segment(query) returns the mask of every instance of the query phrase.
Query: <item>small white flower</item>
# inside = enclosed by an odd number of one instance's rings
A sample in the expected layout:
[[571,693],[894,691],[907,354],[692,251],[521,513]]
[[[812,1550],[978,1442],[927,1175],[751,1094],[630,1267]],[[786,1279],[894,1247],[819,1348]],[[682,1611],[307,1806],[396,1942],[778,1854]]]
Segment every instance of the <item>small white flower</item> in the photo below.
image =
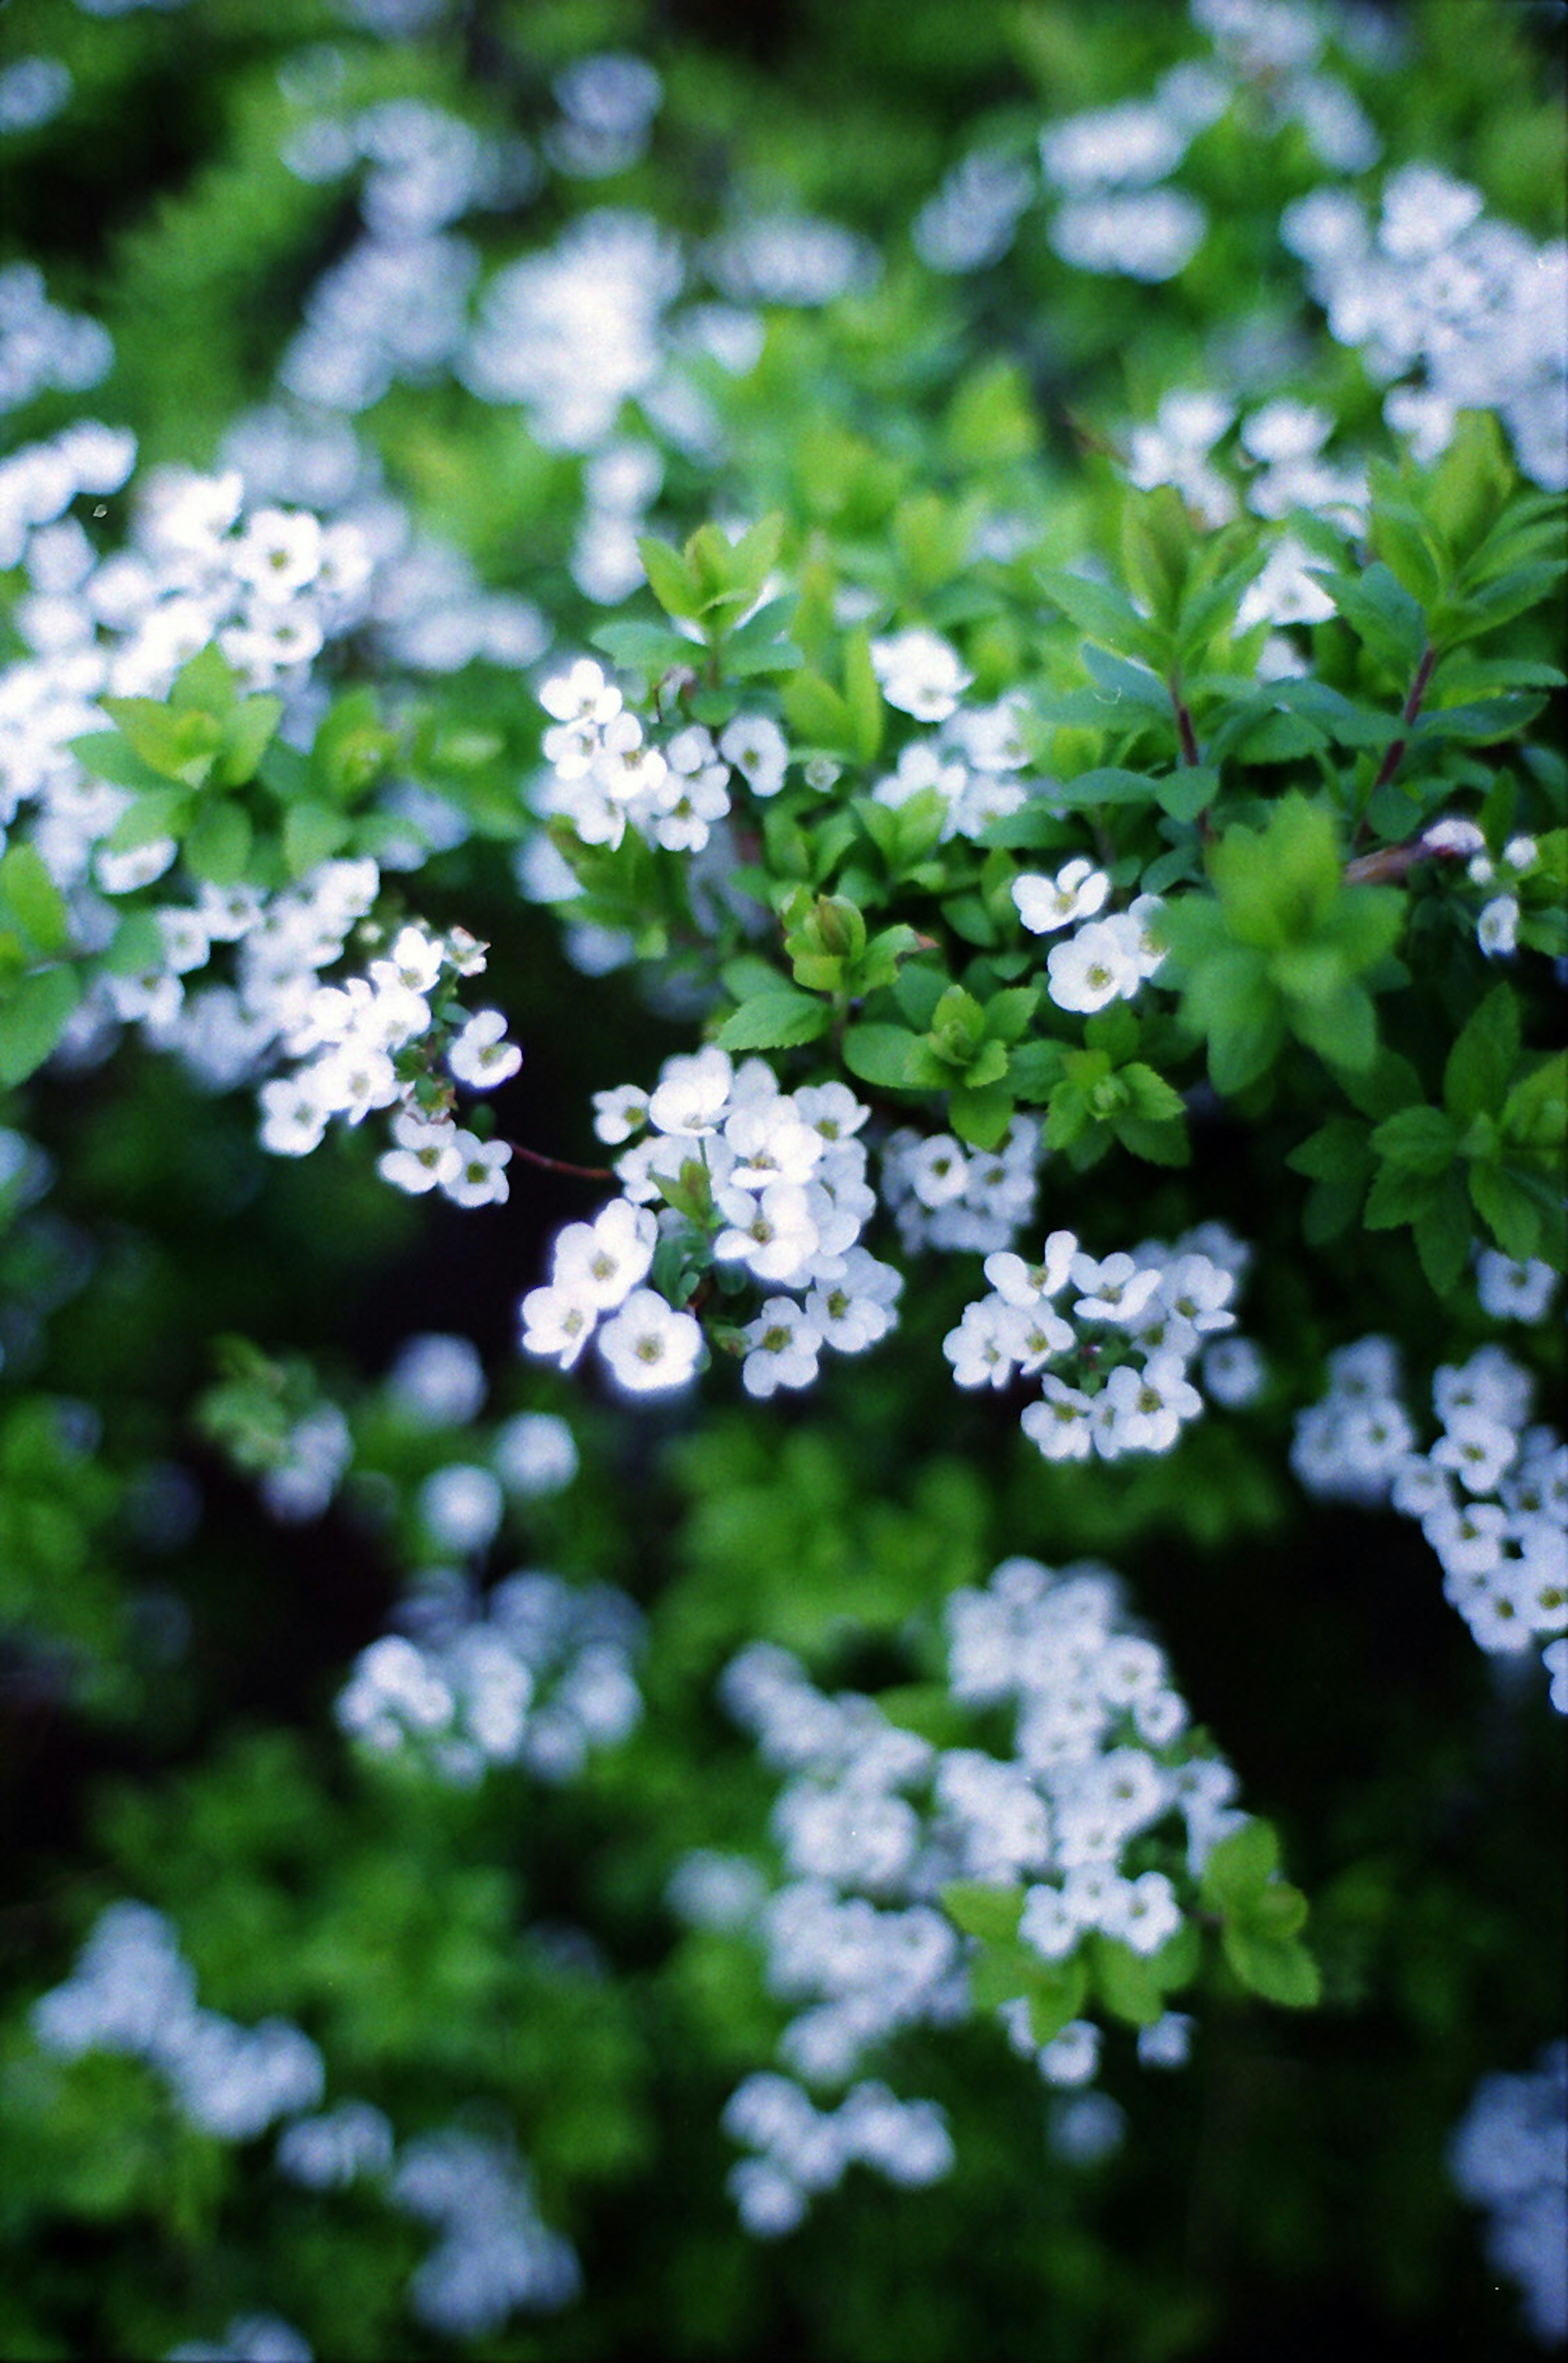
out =
[[969,686],[973,676],[963,669],[951,645],[931,631],[917,627],[871,643],[871,657],[876,676],[886,702],[925,722],[940,722],[954,712],[962,691]]
[[1119,920],[1091,921],[1068,940],[1053,947],[1047,959],[1048,993],[1060,1008],[1071,1012],[1093,1015],[1118,999],[1134,997],[1143,978],[1137,953]]
[[822,1337],[806,1311],[793,1298],[775,1296],[765,1301],[756,1319],[742,1331],[749,1348],[742,1370],[743,1385],[751,1396],[766,1399],[779,1388],[799,1389],[810,1385],[817,1377]]
[[673,1309],[651,1289],[638,1289],[599,1332],[598,1344],[614,1378],[630,1392],[665,1392],[686,1385],[695,1374],[703,1344],[701,1326],[693,1315]]
[[658,1236],[657,1219],[650,1207],[634,1205],[624,1198],[611,1201],[591,1223],[569,1226],[556,1242],[551,1281],[600,1313],[618,1307],[641,1281],[650,1269]]
[[446,1195],[459,1205],[469,1208],[505,1202],[509,1195],[505,1169],[512,1153],[505,1142],[481,1140],[473,1134],[459,1129],[454,1134],[453,1143],[461,1160],[456,1173],[439,1183]]
[[1066,863],[1052,880],[1030,871],[1018,875],[1010,891],[1022,924],[1030,933],[1046,934],[1091,917],[1101,909],[1110,890],[1109,877],[1084,859],[1076,859]]
[[491,1089],[508,1080],[522,1066],[522,1048],[506,1039],[506,1019],[502,1013],[492,1009],[474,1013],[448,1050],[448,1063],[454,1079],[473,1089]]
[[1516,950],[1520,913],[1518,899],[1509,893],[1496,897],[1485,906],[1479,916],[1476,933],[1479,949],[1488,958],[1511,956]]
[[721,734],[717,748],[727,762],[743,775],[754,794],[764,799],[776,794],[784,786],[788,760],[788,746],[777,724],[765,716],[736,715]]

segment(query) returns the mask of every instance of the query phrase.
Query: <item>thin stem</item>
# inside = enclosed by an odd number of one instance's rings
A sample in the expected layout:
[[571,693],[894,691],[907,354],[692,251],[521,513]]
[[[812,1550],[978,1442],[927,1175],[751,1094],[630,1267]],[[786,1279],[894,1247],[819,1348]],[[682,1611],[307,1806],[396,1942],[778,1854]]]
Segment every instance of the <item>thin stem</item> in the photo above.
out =
[[510,1139],[503,1143],[514,1156],[541,1169],[587,1180],[610,1181],[617,1178],[612,1169],[591,1167],[556,1159]]
[[1407,733],[1418,717],[1436,660],[1436,649],[1429,644],[1423,652],[1402,712],[1402,734],[1389,744],[1369,793],[1374,793],[1394,778],[1408,746]]
[[1177,725],[1183,761],[1187,766],[1196,768],[1201,764],[1201,757],[1191,712],[1182,693],[1179,675],[1173,674],[1167,684]]

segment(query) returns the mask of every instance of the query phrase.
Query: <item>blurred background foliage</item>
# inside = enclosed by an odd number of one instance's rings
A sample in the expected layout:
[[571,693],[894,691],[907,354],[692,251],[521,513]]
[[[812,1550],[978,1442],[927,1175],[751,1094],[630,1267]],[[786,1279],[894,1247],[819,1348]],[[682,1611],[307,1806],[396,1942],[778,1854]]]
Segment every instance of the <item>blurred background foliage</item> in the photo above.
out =
[[[478,1214],[400,1199],[350,1138],[297,1163],[261,1154],[249,1109],[134,1051],[27,1086],[25,1123],[42,1157],[0,1183],[0,2353],[17,2357],[155,2356],[260,2307],[301,2325],[321,2357],[409,2353],[404,2291],[426,2235],[360,2191],[317,2195],[190,2124],[134,2058],[47,2059],[27,2014],[117,1897],[167,1913],[212,2009],[305,2025],[340,2083],[412,2129],[450,2119],[516,2138],[584,2268],[581,2301],[464,2343],[477,2357],[1175,2358],[1304,2357],[1360,2335],[1384,2358],[1532,2352],[1443,2163],[1450,2134],[1483,2073],[1528,2066],[1562,2018],[1562,1728],[1470,1642],[1410,1522],[1305,1500],[1285,1473],[1289,1401],[1083,1482],[1021,1447],[1007,1406],[929,1383],[965,1283],[928,1269],[895,1351],[836,1371],[802,1404],[630,1413],[516,1364],[513,1312],[555,1226],[594,1203],[582,1183],[539,1171]],[[1076,533],[1086,423],[1148,415],[1247,305],[1291,326],[1304,301],[1271,225],[1316,175],[1282,142],[1261,209],[1247,147],[1223,125],[1197,143],[1190,172],[1218,232],[1173,289],[1063,273],[1040,244],[962,281],[917,267],[908,220],[975,138],[1025,147],[1046,117],[1139,94],[1190,44],[1176,8],[898,0],[468,0],[392,34],[329,0],[208,0],[116,13],[58,0],[4,0],[0,58],[54,57],[72,76],[66,113],[3,137],[0,261],[39,264],[52,301],[102,320],[116,349],[92,414],[135,427],[144,460],[212,465],[236,416],[266,396],[311,290],[359,231],[351,182],[303,180],[281,158],[317,91],[338,111],[416,96],[497,136],[546,139],[561,71],[606,47],[647,56],[664,79],[654,139],[607,186],[545,174],[528,202],[465,223],[486,269],[605,201],[704,238],[745,207],[823,213],[885,251],[881,284],[831,310],[773,313],[761,366],[730,391],[718,481],[673,458],[663,499],[673,523],[777,498],[876,540],[898,490],[940,472],[961,385],[1004,359],[1019,425],[996,459]],[[1106,2069],[1130,2129],[1115,2155],[1073,2164],[1051,2146],[1049,2093],[983,2029],[925,2046],[918,2072],[951,2113],[961,2169],[924,2192],[855,2178],[787,2243],[746,2239],[725,2196],[724,2094],[770,2051],[781,2017],[741,1937],[679,1923],[664,1889],[694,1847],[762,1856],[770,1786],[712,1700],[727,1657],[760,1634],[801,1652],[821,1679],[906,1681],[909,1621],[1013,1551],[1111,1559],[1313,1900],[1326,2001],[1316,2014],[1213,1999],[1183,2076]],[[565,1789],[501,1776],[466,1793],[351,1758],[330,1717],[349,1662],[384,1628],[408,1565],[407,1532],[384,1515],[428,1473],[429,1448],[364,1409],[404,1339],[431,1330],[473,1340],[502,1410],[569,1411],[584,1472],[561,1496],[527,1503],[492,1559],[622,1586],[651,1615],[641,1728]],[[1396,155],[1440,162],[1537,239],[1562,230],[1562,9],[1524,0],[1420,0],[1382,10],[1411,62],[1360,91]],[[501,1117],[562,1159],[594,1159],[587,1094],[652,1070],[685,1028],[562,961],[551,924],[522,906],[476,791],[476,831],[425,871],[420,909],[492,942],[487,988],[528,1048]],[[357,423],[393,487],[499,587],[537,598],[570,648],[596,618],[567,573],[583,465],[450,381],[395,386]],[[1174,1232],[1195,1204],[1259,1243],[1248,1326],[1278,1370],[1306,1374],[1371,1315],[1429,1362],[1461,1348],[1377,1237],[1302,1267],[1294,1182],[1275,1204],[1240,1204],[1231,1145],[1218,1124],[1193,1176],[1118,1203],[1114,1168],[1062,1186],[1052,1220]],[[365,1436],[361,1475],[316,1523],[278,1527],[195,1418],[227,1335],[308,1363]],[[538,712],[520,677],[476,664],[443,693],[499,742],[497,796],[537,748]],[[1351,356],[1327,351],[1320,377],[1348,433],[1376,420],[1376,395]],[[18,447],[81,414],[82,397],[44,387],[6,420]]]

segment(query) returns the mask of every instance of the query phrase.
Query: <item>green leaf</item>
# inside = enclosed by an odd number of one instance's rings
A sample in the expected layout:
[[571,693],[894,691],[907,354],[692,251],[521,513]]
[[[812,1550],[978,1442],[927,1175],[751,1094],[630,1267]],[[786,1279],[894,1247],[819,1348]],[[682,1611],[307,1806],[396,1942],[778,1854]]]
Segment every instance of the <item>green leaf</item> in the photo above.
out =
[[1200,1878],[1200,1891],[1205,1903],[1227,1911],[1246,1903],[1262,1889],[1279,1867],[1278,1835],[1267,1821],[1251,1816],[1218,1842],[1207,1857]]
[[1242,1927],[1227,1925],[1222,1932],[1222,1950],[1240,1982],[1264,1999],[1287,2007],[1307,2008],[1315,2006],[1321,1998],[1321,1979],[1315,1960],[1305,1946],[1294,1936],[1277,1940],[1255,1935]]
[[1215,1090],[1223,1096],[1235,1096],[1262,1076],[1276,1058],[1285,1039],[1285,1025],[1277,1004],[1272,1002],[1263,1006],[1240,1009],[1218,1018],[1210,1032],[1208,1049],[1209,1075]]
[[1014,1115],[1015,1096],[1005,1082],[997,1081],[979,1087],[964,1086],[950,1090],[948,1104],[949,1121],[955,1135],[967,1144],[984,1151],[995,1150],[1004,1138]]
[[828,681],[814,671],[804,671],[790,681],[782,693],[784,716],[797,738],[808,744],[847,755],[854,751],[854,727],[847,701]]
[[1477,1161],[1471,1165],[1468,1175],[1469,1192],[1475,1206],[1504,1252],[1518,1261],[1528,1261],[1540,1251],[1541,1210],[1516,1178],[1496,1166]]
[[35,971],[23,977],[0,1009],[0,1088],[18,1084],[41,1066],[58,1045],[81,996],[82,982],[76,969],[61,966]]
[[1518,1000],[1507,982],[1498,982],[1476,1008],[1450,1051],[1443,1074],[1444,1103],[1458,1124],[1466,1125],[1478,1114],[1499,1115],[1515,1075],[1520,1050],[1520,1024]]
[[213,768],[223,736],[220,721],[206,712],[177,711],[153,699],[104,696],[98,701],[110,715],[138,755],[161,778],[195,788],[205,784]]
[[1073,1958],[1054,1970],[1040,1965],[1045,1973],[1037,1977],[1029,1991],[1030,2032],[1036,2044],[1048,2044],[1081,2014],[1087,1995],[1087,1971],[1082,1960]]
[[1163,1990],[1152,1960],[1119,1941],[1096,1932],[1089,1941],[1089,1959],[1094,1986],[1107,2010],[1116,2016],[1137,2026],[1151,2025],[1164,2014]]
[[876,1087],[915,1090],[945,1088],[951,1072],[933,1053],[926,1040],[891,1023],[862,1023],[847,1028],[843,1045],[844,1061],[851,1073]]
[[871,657],[869,633],[862,627],[851,633],[846,642],[844,665],[845,700],[851,724],[851,749],[861,761],[868,764],[875,760],[882,745],[887,711]]
[[1379,1156],[1413,1172],[1435,1176],[1449,1170],[1457,1153],[1459,1135],[1453,1120],[1440,1111],[1427,1106],[1407,1107],[1380,1124],[1371,1136],[1371,1144]]
[[990,1942],[1008,1942],[1016,1938],[1024,1903],[1023,1890],[1016,1885],[999,1885],[972,1880],[949,1883],[940,1889],[938,1898],[946,1913],[962,1933]]
[[1439,1180],[1396,1166],[1385,1165],[1377,1172],[1369,1193],[1363,1215],[1364,1226],[1372,1230],[1394,1228],[1417,1220],[1435,1202],[1441,1186]]
[[1456,1174],[1451,1173],[1432,1202],[1414,1219],[1413,1237],[1424,1274],[1436,1295],[1447,1296],[1457,1287],[1468,1265],[1473,1227],[1467,1208],[1464,1187]]
[[1173,818],[1185,823],[1193,822],[1214,802],[1219,792],[1220,782],[1218,771],[1207,766],[1193,766],[1179,771],[1154,782],[1155,798],[1162,809]]
[[1380,654],[1412,673],[1419,663],[1428,643],[1428,624],[1418,603],[1381,561],[1369,565],[1359,577],[1313,571],[1313,577],[1360,638]]
[[[223,887],[236,883],[244,878],[251,849],[252,836],[250,821],[243,807],[232,800],[210,797],[203,802],[182,848],[184,863],[195,877]],[[285,820],[285,839],[295,812],[291,810]]]
[[1160,662],[1161,638],[1121,592],[1079,575],[1054,571],[1041,571],[1037,579],[1043,593],[1085,636],[1111,650],[1156,663]]
[[31,843],[14,841],[0,860],[0,907],[6,910],[37,953],[48,957],[62,950],[68,939],[69,926],[66,904],[40,854]]
[[284,856],[292,877],[299,878],[323,861],[335,856],[349,840],[352,824],[343,812],[323,804],[307,803],[290,805],[284,813],[283,833]]
[[618,621],[599,627],[589,635],[591,644],[607,655],[617,668],[639,671],[655,680],[668,672],[693,665],[703,656],[700,645],[659,624],[642,620]]
[[249,783],[256,775],[258,767],[280,724],[284,710],[282,699],[268,695],[249,696],[224,717],[222,738],[211,778],[219,788],[235,788]]
[[[1167,783],[1147,774],[1116,767],[1095,769],[1052,786],[1049,799],[1057,809],[1089,809],[1115,804],[1149,804],[1157,801],[1161,788]],[[997,844],[1028,843],[1031,840],[1004,835],[1007,823],[995,825],[995,833],[987,830],[985,842]],[[1023,819],[1027,809],[1008,817],[1013,821]]]
[[1298,1889],[1282,1880],[1272,1881],[1234,1914],[1234,1925],[1247,1928],[1249,1933],[1278,1941],[1297,1935],[1309,1916],[1307,1898]]
[[832,1017],[831,1004],[779,982],[766,993],[750,998],[725,1021],[716,1038],[720,1047],[731,1052],[793,1047],[817,1039],[828,1029]]
[[657,601],[670,616],[685,620],[697,621],[702,614],[705,595],[685,560],[668,544],[651,537],[639,537],[636,547]]

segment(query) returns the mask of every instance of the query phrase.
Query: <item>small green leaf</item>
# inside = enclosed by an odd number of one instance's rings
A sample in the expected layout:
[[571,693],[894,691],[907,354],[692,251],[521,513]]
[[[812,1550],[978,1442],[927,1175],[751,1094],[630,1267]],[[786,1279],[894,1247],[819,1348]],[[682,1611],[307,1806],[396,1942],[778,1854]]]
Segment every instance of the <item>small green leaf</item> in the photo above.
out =
[[639,537],[636,545],[653,594],[667,614],[678,618],[695,621],[701,616],[705,596],[685,560],[670,546],[651,537]]
[[1279,1867],[1279,1845],[1276,1832],[1267,1821],[1251,1816],[1221,1838],[1209,1853],[1201,1873],[1200,1887],[1204,1902],[1226,1911],[1243,1903],[1261,1891]]
[[1443,1086],[1445,1104],[1457,1122],[1463,1126],[1479,1114],[1497,1115],[1501,1111],[1519,1060],[1520,1026],[1518,1000],[1507,982],[1498,982],[1476,1008],[1451,1048],[1445,1066]]
[[1278,1940],[1254,1935],[1245,1928],[1227,1925],[1222,1933],[1222,1946],[1227,1959],[1240,1983],[1264,1999],[1287,2007],[1307,2008],[1317,2005],[1321,1996],[1321,1979],[1315,1960],[1305,1946],[1293,1936]]
[[284,816],[283,839],[284,858],[292,877],[298,878],[338,853],[349,840],[352,824],[344,813],[326,804],[308,803],[289,805]]
[[1106,2008],[1114,2015],[1135,2025],[1149,2025],[1162,2015],[1164,2007],[1162,1985],[1152,1961],[1121,1942],[1097,1933],[1090,1939],[1089,1953],[1094,1987]]
[[951,1073],[922,1038],[899,1026],[882,1023],[862,1023],[847,1028],[843,1048],[844,1062],[855,1076],[877,1087],[918,1090],[945,1088]]
[[35,1071],[55,1049],[81,997],[81,979],[74,968],[61,966],[35,971],[23,977],[0,1009],[0,1088],[15,1086]]
[[[194,824],[184,840],[182,850],[186,866],[195,877],[223,887],[236,883],[244,878],[252,843],[251,824],[243,807],[230,799],[209,797],[202,803]],[[288,822],[295,818],[295,811],[290,812],[285,822],[285,840]]]
[[1024,1904],[1023,1889],[1015,1885],[999,1885],[976,1881],[956,1881],[942,1887],[939,1898],[949,1917],[962,1933],[990,1942],[1007,1942],[1016,1939]]
[[720,1048],[731,1052],[793,1047],[817,1039],[828,1029],[832,1017],[832,1004],[809,993],[793,989],[780,982],[766,993],[750,998],[725,1021],[716,1038]]
[[1449,1170],[1458,1152],[1459,1131],[1451,1118],[1433,1107],[1418,1106],[1403,1109],[1377,1126],[1371,1136],[1371,1145],[1380,1157],[1414,1173],[1436,1176]]
[[0,860],[0,902],[39,954],[48,957],[61,951],[68,940],[69,928],[66,904],[40,854],[31,843],[14,841]]

